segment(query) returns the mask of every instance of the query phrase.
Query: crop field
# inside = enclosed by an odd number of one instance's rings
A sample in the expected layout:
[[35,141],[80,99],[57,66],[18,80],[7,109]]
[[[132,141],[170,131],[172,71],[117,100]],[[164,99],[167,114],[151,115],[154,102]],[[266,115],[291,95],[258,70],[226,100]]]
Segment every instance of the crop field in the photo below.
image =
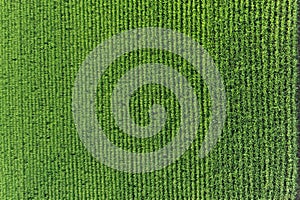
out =
[[[0,0],[0,199],[102,199],[106,200],[157,199],[161,200],[190,199],[295,199],[297,194],[298,161],[297,157],[298,145],[296,93],[297,85],[297,22],[298,2],[294,0],[88,0],[62,0],[48,1],[44,0],[12,1]],[[209,58],[201,61],[202,68],[195,67],[198,55]],[[95,62],[108,63],[105,70]],[[111,146],[105,145],[102,141],[109,141]],[[172,151],[165,147],[174,145]]]

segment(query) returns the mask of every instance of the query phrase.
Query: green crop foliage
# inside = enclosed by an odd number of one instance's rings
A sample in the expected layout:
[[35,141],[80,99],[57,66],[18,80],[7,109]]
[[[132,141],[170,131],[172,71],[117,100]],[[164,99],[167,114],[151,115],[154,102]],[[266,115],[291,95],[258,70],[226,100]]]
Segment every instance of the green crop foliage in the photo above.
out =
[[[0,199],[201,199],[295,199],[297,187],[297,160],[296,97],[297,61],[297,0],[226,0],[221,1],[203,0],[141,0],[59,1],[31,0],[19,2],[0,0],[0,143]],[[102,42],[118,33],[140,27],[162,27],[178,31],[189,36],[204,47],[213,59],[224,81],[227,98],[227,116],[225,126],[217,144],[206,158],[200,160],[198,152],[208,127],[211,106],[209,93],[205,83],[186,60],[169,52],[148,49],[129,53],[116,60],[108,69],[99,81],[97,96],[97,116],[108,137],[115,145],[134,152],[149,152],[160,148],[171,141],[180,123],[180,105],[170,90],[155,84],[145,85],[133,94],[129,107],[132,118],[141,126],[149,123],[149,109],[154,103],[163,105],[167,112],[167,121],[164,129],[153,138],[139,139],[127,135],[118,128],[110,110],[110,96],[117,81],[127,70],[143,63],[154,62],[166,64],[180,72],[191,83],[198,98],[201,111],[201,120],[197,137],[187,152],[178,160],[162,170],[140,174],[132,174],[115,170],[104,165],[91,156],[82,143],[77,133],[72,114],[72,90],[77,72],[88,54]]]

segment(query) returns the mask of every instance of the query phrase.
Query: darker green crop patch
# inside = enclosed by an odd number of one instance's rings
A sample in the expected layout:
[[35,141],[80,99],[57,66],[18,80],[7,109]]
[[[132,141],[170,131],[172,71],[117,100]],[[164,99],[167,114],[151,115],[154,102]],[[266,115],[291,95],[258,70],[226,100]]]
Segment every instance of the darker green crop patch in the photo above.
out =
[[[170,89],[158,84],[147,84],[142,86],[132,94],[128,105],[132,120],[140,126],[146,126],[149,124],[151,107],[155,104],[163,106],[167,115],[163,129],[158,132],[155,136],[147,138],[138,138],[129,135],[120,128],[116,122],[111,107],[111,100],[113,94],[114,86],[119,82],[117,81],[129,71],[142,64],[150,63],[161,63],[174,68],[179,73],[184,76],[193,88],[198,100],[199,112],[201,119],[197,134],[197,140],[202,141],[209,122],[209,118],[210,100],[208,90],[200,75],[202,74],[198,74],[189,63],[182,58],[169,52],[152,49],[146,49],[137,51],[130,52],[117,59],[103,74],[99,81],[97,93],[97,112],[99,124],[106,134],[107,137],[118,147],[134,152],[152,152],[166,145],[177,134],[181,121],[180,105],[176,96]],[[204,112],[204,106],[209,112]],[[171,66],[169,61],[172,60]]]

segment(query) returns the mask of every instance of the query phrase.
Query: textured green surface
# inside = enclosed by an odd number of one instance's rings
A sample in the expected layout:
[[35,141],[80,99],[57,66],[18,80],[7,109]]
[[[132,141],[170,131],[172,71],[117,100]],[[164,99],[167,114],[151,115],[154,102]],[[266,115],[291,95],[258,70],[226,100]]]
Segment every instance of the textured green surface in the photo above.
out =
[[[267,1],[256,0],[204,1],[152,1],[148,0],[82,1],[26,1],[20,2],[0,0],[0,106],[0,199],[294,199],[296,194],[297,161],[296,156],[297,144],[295,93],[296,89],[296,28],[297,0]],[[144,174],[131,174],[117,171],[107,167],[96,161],[87,151],[80,140],[73,123],[71,101],[72,89],[77,71],[88,54],[101,42],[117,33],[133,28],[150,26],[167,28],[177,30],[188,35],[201,44],[210,54],[223,77],[226,89],[227,101],[227,120],[220,140],[207,158],[201,160],[197,156],[197,151],[207,128],[209,112],[209,95],[205,85],[201,79],[183,59],[169,53],[150,50],[129,53],[118,60],[109,68],[104,79],[99,80],[98,116],[109,137],[115,144],[131,151],[144,152],[158,148],[172,139],[172,135],[178,124],[179,112],[176,99],[168,90],[156,85],[145,86],[133,97],[131,105],[133,118],[140,124],[147,124],[147,110],[153,102],[162,103],[168,110],[168,123],[164,130],[156,138],[141,140],[131,138],[120,131],[113,122],[111,114],[108,108],[111,89],[108,85],[113,83],[129,68],[141,63],[155,61],[167,64],[182,72],[195,87],[196,94],[201,99],[202,119],[199,135],[192,147],[175,163],[162,170]]]

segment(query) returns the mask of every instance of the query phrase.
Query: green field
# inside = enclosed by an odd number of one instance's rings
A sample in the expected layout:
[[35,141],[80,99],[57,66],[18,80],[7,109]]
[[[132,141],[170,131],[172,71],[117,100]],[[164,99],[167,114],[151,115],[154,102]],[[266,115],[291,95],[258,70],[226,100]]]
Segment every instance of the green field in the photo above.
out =
[[[0,0],[0,186],[0,199],[163,199],[295,199],[297,191],[297,130],[296,126],[297,40],[297,12],[298,6],[296,0],[229,0],[225,1],[199,0],[143,0],[57,1],[33,0],[20,2]],[[190,82],[199,101],[201,119],[196,138],[192,145],[180,159],[163,169],[154,172],[135,174],[115,170],[97,161],[87,150],[79,138],[74,122],[72,111],[72,89],[79,69],[89,53],[101,43],[118,33],[141,27],[162,27],[183,33],[201,44],[213,59],[223,79],[226,92],[226,122],[218,142],[206,158],[199,159],[199,149],[207,131],[211,110],[210,96],[206,84],[201,77],[185,59],[170,52],[153,49],[144,49],[125,54],[114,62],[107,70],[99,81],[97,93],[97,117],[108,138],[117,146],[132,152],[149,152],[157,150],[171,141],[180,125],[180,106],[174,94],[166,88],[155,84],[149,84],[142,87],[132,95],[129,107],[132,118],[137,124],[145,126],[149,123],[149,110],[153,104],[161,104],[167,110],[167,121],[161,132],[153,137],[144,139],[132,137],[121,130],[115,122],[110,107],[110,98],[115,84],[127,71],[140,64],[153,62],[166,64],[181,73]]]

